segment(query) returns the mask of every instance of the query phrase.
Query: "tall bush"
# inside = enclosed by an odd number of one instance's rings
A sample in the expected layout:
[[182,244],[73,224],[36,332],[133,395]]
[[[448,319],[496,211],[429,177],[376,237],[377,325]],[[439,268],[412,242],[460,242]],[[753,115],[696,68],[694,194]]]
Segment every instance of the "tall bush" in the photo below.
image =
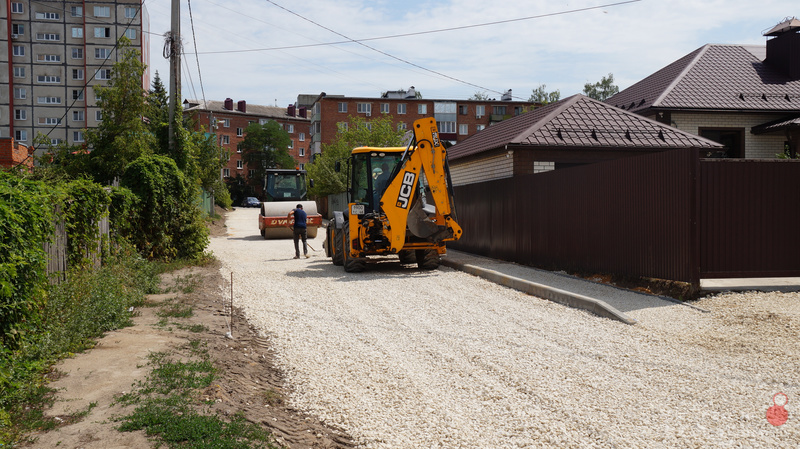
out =
[[208,232],[203,221],[202,213],[197,204],[197,187],[186,178],[173,160],[165,156],[153,155],[139,158],[127,167],[121,179],[121,184],[131,190],[138,198],[138,212],[132,229],[136,231],[128,236],[142,254],[151,259],[170,260],[177,258],[195,258],[202,255],[208,242]]

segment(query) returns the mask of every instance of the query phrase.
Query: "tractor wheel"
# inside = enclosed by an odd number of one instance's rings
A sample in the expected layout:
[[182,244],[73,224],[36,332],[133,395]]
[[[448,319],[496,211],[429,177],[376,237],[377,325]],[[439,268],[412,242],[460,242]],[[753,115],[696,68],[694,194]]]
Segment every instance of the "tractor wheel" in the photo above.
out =
[[365,268],[365,260],[361,258],[353,258],[350,254],[350,247],[351,243],[350,238],[349,223],[347,219],[345,221],[345,225],[341,233],[343,238],[342,251],[342,257],[344,268],[346,272],[362,272]]
[[438,268],[440,264],[440,257],[436,249],[430,249],[428,250],[417,250],[415,251],[417,263],[420,269],[429,270],[433,270]]
[[405,264],[412,264],[417,262],[415,252],[411,250],[402,250],[398,252],[400,263]]
[[338,229],[332,228],[329,232],[333,233],[333,240],[329,243],[332,256],[332,261],[334,265],[339,266],[343,266],[343,239],[342,237],[344,229]]

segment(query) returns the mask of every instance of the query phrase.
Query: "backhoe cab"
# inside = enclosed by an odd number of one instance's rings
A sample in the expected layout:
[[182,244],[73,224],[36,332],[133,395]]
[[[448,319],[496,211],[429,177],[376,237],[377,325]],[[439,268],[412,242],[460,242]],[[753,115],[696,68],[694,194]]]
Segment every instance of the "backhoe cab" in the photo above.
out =
[[440,142],[435,120],[431,117],[415,121],[413,127],[414,139],[408,147],[360,147],[353,150],[348,162],[348,210],[334,212],[334,219],[328,226],[325,245],[326,252],[336,265],[343,265],[347,272],[363,271],[369,256],[397,255],[402,263],[417,263],[422,269],[434,269],[439,266],[440,256],[446,253],[445,242],[459,239],[462,231],[455,219],[451,184],[445,148]]

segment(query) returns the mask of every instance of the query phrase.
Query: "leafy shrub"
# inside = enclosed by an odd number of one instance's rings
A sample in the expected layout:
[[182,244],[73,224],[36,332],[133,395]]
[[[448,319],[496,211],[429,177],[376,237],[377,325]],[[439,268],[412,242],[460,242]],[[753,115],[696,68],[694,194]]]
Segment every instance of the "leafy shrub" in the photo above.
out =
[[192,185],[178,168],[173,160],[165,156],[154,155],[141,157],[128,166],[121,180],[122,185],[131,190],[138,198],[138,213],[132,224],[131,233],[127,236],[136,246],[142,254],[151,259],[162,260],[171,260],[177,258],[191,259],[202,255],[208,242],[208,231],[203,222],[202,213],[195,200],[197,194],[196,187]]

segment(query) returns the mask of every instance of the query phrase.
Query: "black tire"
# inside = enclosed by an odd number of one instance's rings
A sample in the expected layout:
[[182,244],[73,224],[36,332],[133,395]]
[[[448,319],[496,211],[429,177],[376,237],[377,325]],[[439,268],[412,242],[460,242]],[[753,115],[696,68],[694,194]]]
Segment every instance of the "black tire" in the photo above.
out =
[[411,250],[402,250],[397,253],[402,264],[410,264],[417,263],[415,252]]
[[365,260],[360,258],[353,258],[350,254],[350,249],[349,224],[347,219],[345,219],[345,225],[341,233],[343,242],[342,247],[342,256],[344,268],[346,272],[362,272],[365,268]]
[[343,229],[335,229],[335,228],[330,231],[333,235],[333,239],[331,244],[332,260],[333,264],[337,266],[343,266],[343,238],[342,240]]
[[430,249],[428,250],[415,250],[416,260],[418,265],[420,269],[429,270],[433,270],[438,268],[440,264],[440,257],[436,249]]
[[261,233],[262,238],[266,239],[266,232],[264,228],[263,227],[260,231],[260,235]]

